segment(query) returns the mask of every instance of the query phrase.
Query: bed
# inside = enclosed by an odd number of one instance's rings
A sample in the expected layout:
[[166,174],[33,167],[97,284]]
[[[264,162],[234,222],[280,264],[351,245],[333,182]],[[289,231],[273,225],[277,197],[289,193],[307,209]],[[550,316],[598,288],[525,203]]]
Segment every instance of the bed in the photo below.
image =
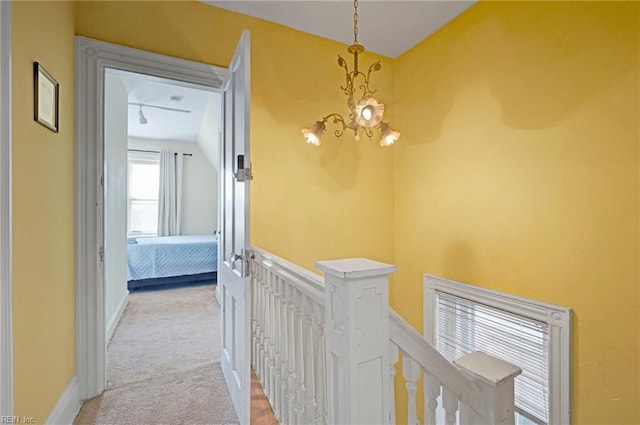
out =
[[148,237],[129,238],[127,246],[128,266],[127,278],[129,290],[152,286],[197,282],[215,282],[217,275],[217,265],[218,243],[217,235],[194,235],[186,236]]

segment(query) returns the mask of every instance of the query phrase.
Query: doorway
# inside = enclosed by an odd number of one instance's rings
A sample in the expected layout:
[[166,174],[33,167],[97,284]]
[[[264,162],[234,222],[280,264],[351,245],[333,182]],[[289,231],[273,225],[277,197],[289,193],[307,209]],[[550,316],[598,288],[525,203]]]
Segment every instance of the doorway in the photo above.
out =
[[104,144],[105,166],[104,250],[106,343],[108,344],[127,304],[129,292],[146,288],[166,288],[177,284],[214,282],[217,274],[218,185],[219,177],[220,94],[209,88],[107,67],[105,71],[105,112]]
[[107,68],[134,72],[202,86],[219,91],[227,73],[226,69],[209,65],[165,56],[80,37],[76,37],[76,229],[76,375],[78,379],[81,400],[100,394],[104,390],[106,382],[106,332],[104,283],[105,265],[104,261],[105,221],[105,147],[103,133],[104,125],[104,96],[105,72]]

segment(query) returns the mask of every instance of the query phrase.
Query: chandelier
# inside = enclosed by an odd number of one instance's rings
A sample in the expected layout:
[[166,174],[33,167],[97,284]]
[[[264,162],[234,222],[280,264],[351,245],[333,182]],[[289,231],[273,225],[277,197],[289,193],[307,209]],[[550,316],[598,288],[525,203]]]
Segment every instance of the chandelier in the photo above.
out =
[[344,69],[346,74],[346,84],[340,87],[347,97],[347,107],[349,111],[348,122],[341,114],[331,113],[323,117],[310,127],[301,130],[307,142],[314,145],[320,145],[320,138],[326,130],[326,124],[330,121],[338,127],[333,133],[338,139],[348,130],[353,130],[356,141],[360,140],[361,133],[371,140],[375,134],[374,130],[378,130],[380,134],[380,146],[391,146],[400,136],[400,132],[393,130],[388,122],[383,122],[384,110],[384,104],[378,102],[373,96],[376,91],[369,87],[371,73],[381,69],[380,61],[373,63],[366,73],[360,71],[358,67],[358,55],[364,52],[364,46],[358,43],[357,37],[358,33],[358,0],[354,0],[354,43],[347,48],[348,52],[354,56],[353,68],[351,72],[345,60],[338,54],[338,65]]

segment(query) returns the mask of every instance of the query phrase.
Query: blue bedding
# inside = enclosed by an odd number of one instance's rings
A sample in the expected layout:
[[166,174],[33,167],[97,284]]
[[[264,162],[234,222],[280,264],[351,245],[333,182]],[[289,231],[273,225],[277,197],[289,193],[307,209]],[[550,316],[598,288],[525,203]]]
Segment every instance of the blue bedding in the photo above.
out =
[[216,235],[197,235],[192,236],[145,237],[135,238],[135,242],[130,240],[127,245],[128,263],[128,280],[135,280],[207,273],[217,271],[218,240]]

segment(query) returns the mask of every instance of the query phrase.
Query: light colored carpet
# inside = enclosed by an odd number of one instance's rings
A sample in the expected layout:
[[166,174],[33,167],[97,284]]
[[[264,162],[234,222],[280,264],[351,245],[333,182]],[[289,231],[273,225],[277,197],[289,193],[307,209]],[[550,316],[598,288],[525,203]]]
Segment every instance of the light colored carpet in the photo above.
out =
[[220,368],[220,311],[215,299],[215,286],[209,285],[130,293],[128,305],[108,347],[107,356],[108,377],[107,390],[101,395],[85,402],[75,420],[76,425],[180,424],[199,425],[238,424],[237,419]]

